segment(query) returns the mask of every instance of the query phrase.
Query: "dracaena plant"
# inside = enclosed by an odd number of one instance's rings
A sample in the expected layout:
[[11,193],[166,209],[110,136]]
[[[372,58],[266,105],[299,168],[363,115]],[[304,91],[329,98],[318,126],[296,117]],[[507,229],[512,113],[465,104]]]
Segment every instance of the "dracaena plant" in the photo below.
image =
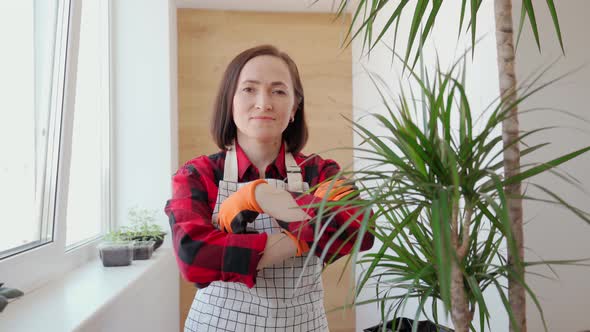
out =
[[[346,15],[350,6],[352,15],[349,24],[349,28],[342,44],[346,47],[355,39],[362,37],[362,49],[370,52],[381,41],[393,36],[392,49],[395,50],[399,36],[405,37],[405,51],[404,62],[413,68],[422,54],[422,47],[436,28],[436,23],[449,27],[456,26],[459,35],[469,33],[473,45],[475,45],[479,10],[487,6],[482,6],[483,0],[463,0],[459,1],[425,0],[410,1],[406,0],[393,1],[385,0],[341,0],[336,2],[336,13],[338,17]],[[500,85],[500,94],[510,116],[505,116],[502,126],[504,147],[510,145],[512,141],[517,141],[519,128],[518,117],[518,100],[515,63],[514,31],[518,31],[518,39],[525,22],[528,22],[536,43],[540,51],[541,45],[536,15],[539,9],[544,7],[551,15],[553,26],[561,48],[565,53],[560,25],[554,0],[537,1],[527,0],[513,1],[520,3],[522,7],[518,29],[514,29],[512,19],[513,13],[512,0],[493,0],[496,31],[496,39],[498,62],[498,73]],[[513,233],[516,250],[508,252],[507,261],[515,264],[524,259],[522,212],[521,184],[518,180],[504,187],[508,196],[510,226]],[[513,309],[514,319],[510,321],[509,331],[527,331],[525,289],[519,281],[524,278],[524,269],[516,271],[508,280],[509,290],[509,300]],[[503,156],[504,171],[505,177],[513,177],[520,171],[520,146],[513,143]],[[451,20],[439,17],[442,6],[447,4],[460,4],[457,20]],[[411,15],[410,24],[399,29],[402,18]],[[383,18],[384,26],[378,23]]]
[[[361,239],[365,232],[371,232],[377,239],[374,252],[363,255],[358,261],[365,267],[357,283],[355,294],[357,299],[367,286],[375,287],[376,293],[373,299],[356,302],[356,305],[379,302],[383,321],[397,318],[405,304],[412,298],[419,302],[416,318],[425,313],[424,308],[431,307],[433,315],[430,320],[438,323],[437,308],[442,308],[450,315],[456,331],[483,330],[490,327],[489,302],[483,294],[488,288],[497,292],[511,321],[515,319],[508,299],[507,278],[513,278],[523,285],[543,317],[541,308],[534,293],[516,271],[533,264],[576,264],[580,261],[526,262],[516,259],[512,264],[507,261],[506,254],[517,250],[510,224],[505,186],[511,183],[525,181],[543,172],[550,172],[564,179],[557,166],[588,151],[590,146],[549,161],[523,165],[517,175],[506,178],[503,171],[502,152],[513,144],[524,143],[527,137],[552,128],[540,128],[519,134],[516,140],[504,147],[500,127],[514,105],[504,105],[506,99],[495,100],[475,121],[464,83],[463,67],[457,62],[448,72],[436,71],[435,75],[417,74],[408,66],[409,79],[419,90],[418,94],[412,89],[391,101],[383,87],[385,83],[377,75],[370,75],[387,112],[369,115],[382,129],[379,134],[359,121],[349,120],[353,128],[362,139],[362,145],[354,148],[369,166],[353,171],[344,170],[336,176],[347,176],[355,179],[358,187],[356,192],[339,201],[323,201],[316,205],[319,209],[317,220],[329,220],[333,212],[349,206],[358,207],[355,214],[366,215],[357,234]],[[563,206],[589,223],[589,214],[572,206],[548,188],[539,187],[552,198],[548,200],[524,195],[520,197]],[[521,96],[514,103],[519,103],[548,84],[538,84],[540,77],[535,77],[516,92]],[[527,155],[545,147],[545,143],[527,147],[520,154]],[[348,261],[358,260],[359,240]],[[330,222],[316,223],[316,231],[320,233]],[[332,238],[341,236],[347,223]],[[479,315],[479,322],[472,322],[476,311]]]

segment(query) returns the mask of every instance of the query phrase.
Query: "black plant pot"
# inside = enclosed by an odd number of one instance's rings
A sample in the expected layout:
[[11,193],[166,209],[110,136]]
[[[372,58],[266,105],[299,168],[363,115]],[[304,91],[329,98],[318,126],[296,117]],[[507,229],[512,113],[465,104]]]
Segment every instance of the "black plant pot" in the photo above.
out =
[[151,240],[155,241],[154,247],[153,249],[154,251],[160,247],[163,243],[164,238],[167,233],[166,232],[162,232],[160,233],[161,237],[160,239],[157,239],[153,237],[148,237],[136,236],[132,237],[132,240],[140,241],[141,240]]
[[[378,332],[382,331],[389,332],[411,332],[415,320],[399,317],[394,320],[388,321],[384,330],[383,329],[383,324],[378,325],[364,329],[364,332]],[[454,330],[443,326],[437,325],[429,321],[425,320],[417,322],[418,326],[417,331],[420,332],[454,332]]]

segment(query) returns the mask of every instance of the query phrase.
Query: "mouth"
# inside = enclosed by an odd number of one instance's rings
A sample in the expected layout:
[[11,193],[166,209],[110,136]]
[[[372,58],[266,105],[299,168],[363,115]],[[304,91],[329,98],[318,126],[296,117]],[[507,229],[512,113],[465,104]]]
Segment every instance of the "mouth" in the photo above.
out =
[[266,116],[255,116],[257,117],[253,117],[250,119],[257,120],[276,120],[272,117]]

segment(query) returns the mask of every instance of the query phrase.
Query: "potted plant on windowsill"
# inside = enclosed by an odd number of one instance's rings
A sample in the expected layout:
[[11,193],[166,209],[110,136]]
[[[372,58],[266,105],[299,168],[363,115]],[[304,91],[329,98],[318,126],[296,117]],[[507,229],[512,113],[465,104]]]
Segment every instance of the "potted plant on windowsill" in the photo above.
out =
[[146,240],[139,238],[141,239],[134,240],[133,251],[133,260],[147,260],[151,258],[153,253],[155,249],[155,241],[151,240]]
[[0,282],[0,313],[4,310],[8,303],[24,295],[25,294],[21,291],[17,289],[13,288],[4,287],[4,283]]
[[162,227],[155,222],[157,210],[142,209],[135,207],[129,210],[128,217],[131,225],[123,228],[125,235],[130,239],[138,241],[154,241],[153,248],[154,251],[162,245],[164,238],[167,233],[163,231]]
[[155,249],[155,241],[151,239],[150,235],[146,232],[141,235],[139,231],[132,227],[123,226],[120,229],[123,238],[130,240],[134,242],[133,249],[133,260],[145,260],[150,259]]
[[127,266],[131,264],[134,256],[133,251],[134,245],[134,241],[127,238],[120,229],[119,230],[108,232],[104,237],[104,241],[98,245],[99,254],[104,267]]

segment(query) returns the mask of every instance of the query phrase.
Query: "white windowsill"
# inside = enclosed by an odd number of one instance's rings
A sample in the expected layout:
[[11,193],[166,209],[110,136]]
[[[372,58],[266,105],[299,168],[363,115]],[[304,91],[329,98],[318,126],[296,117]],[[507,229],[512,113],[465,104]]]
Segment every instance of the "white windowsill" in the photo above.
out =
[[162,247],[155,252],[150,260],[134,260],[131,266],[104,268],[100,259],[95,259],[68,273],[64,278],[50,282],[42,287],[25,295],[21,298],[11,302],[0,315],[0,331],[72,331],[82,326],[105,308],[125,290],[150,271],[156,271],[174,258],[171,248]]

